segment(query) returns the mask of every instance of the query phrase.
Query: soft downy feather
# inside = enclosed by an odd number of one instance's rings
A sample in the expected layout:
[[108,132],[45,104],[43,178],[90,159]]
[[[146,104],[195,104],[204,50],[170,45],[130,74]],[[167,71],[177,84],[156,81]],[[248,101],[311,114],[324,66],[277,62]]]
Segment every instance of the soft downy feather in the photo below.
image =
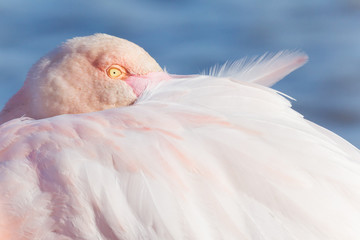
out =
[[[328,134],[307,121],[298,113],[291,109],[291,103],[275,91],[252,82],[268,83],[281,78],[291,65],[280,56],[266,64],[256,77],[256,65],[251,65],[250,70],[228,71],[237,81],[225,77],[205,76],[172,79],[150,88],[131,106],[84,114],[65,115],[39,120],[18,118],[0,126],[0,179],[1,183],[0,194],[0,234],[6,233],[9,239],[85,239],[175,239],[215,239],[290,240],[335,239],[359,240],[360,232],[360,154],[358,150],[337,136]],[[27,199],[34,207],[21,203],[21,199]],[[266,67],[271,63],[279,69],[274,71]],[[301,61],[292,55],[295,63]]]
[[228,62],[221,66],[216,66],[209,70],[209,75],[214,76],[234,79],[239,81],[243,81],[255,83],[265,86],[270,87],[287,75],[296,69],[300,67],[306,63],[308,59],[307,55],[302,52],[298,51],[286,51],[281,51],[275,54],[265,54],[259,57],[254,57],[249,59],[245,58],[234,62]]

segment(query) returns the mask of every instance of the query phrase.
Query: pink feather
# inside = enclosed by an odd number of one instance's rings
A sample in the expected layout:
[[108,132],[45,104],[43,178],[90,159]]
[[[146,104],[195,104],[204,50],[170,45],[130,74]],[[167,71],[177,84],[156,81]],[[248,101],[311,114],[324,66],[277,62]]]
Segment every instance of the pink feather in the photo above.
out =
[[[174,76],[161,72],[155,64],[130,66],[139,62],[145,63],[148,56],[138,59],[136,53],[141,50],[132,45],[121,56],[127,56],[122,65],[132,69],[131,76],[124,82],[132,87],[127,91],[133,91],[138,99],[131,105],[75,114],[58,114],[37,119],[19,116],[36,97],[31,95],[29,84],[23,87],[27,101],[16,100],[0,114],[5,122],[0,127],[0,239],[24,240],[67,239],[120,239],[124,240],[145,239],[257,239],[261,240],[302,239],[360,239],[360,151],[339,137],[306,120],[292,109],[289,101],[268,87],[305,62],[307,58],[304,54],[285,52],[244,65],[238,63],[223,68],[215,75]],[[105,41],[113,56],[120,42],[111,36],[96,35],[70,41],[72,48],[88,41],[91,56],[98,54],[96,46]],[[91,76],[106,87],[112,80],[101,76],[106,73],[94,69]],[[82,57],[81,52],[69,55],[60,48],[60,53],[81,60],[87,72],[93,69]],[[92,101],[91,96],[111,97],[115,93],[108,90],[105,95],[79,93]],[[24,102],[10,121],[6,114],[12,111],[11,107]],[[51,69],[52,73],[63,74],[59,69],[36,65],[43,76],[42,69]],[[83,70],[73,65],[65,65],[70,69],[67,73]],[[93,84],[92,79],[73,77],[86,84]],[[58,59],[50,57],[48,64],[61,65]],[[65,94],[72,93],[71,83],[64,80],[69,89]],[[48,84],[32,77],[33,83]],[[101,64],[112,64],[103,59],[115,59],[102,57]],[[85,85],[81,91],[93,89]],[[150,69],[157,69],[158,73],[152,73]]]

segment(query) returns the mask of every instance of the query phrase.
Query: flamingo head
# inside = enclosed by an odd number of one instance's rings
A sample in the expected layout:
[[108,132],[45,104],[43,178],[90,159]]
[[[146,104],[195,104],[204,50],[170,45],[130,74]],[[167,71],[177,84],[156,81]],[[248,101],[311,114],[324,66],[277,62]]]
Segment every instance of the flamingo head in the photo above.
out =
[[136,100],[150,82],[157,81],[168,78],[156,61],[142,48],[127,40],[104,34],[97,34],[90,36],[72,38],[39,60],[31,69],[23,86],[6,105],[0,115],[0,123],[23,115],[37,119],[63,114],[70,114],[90,112],[130,105]]

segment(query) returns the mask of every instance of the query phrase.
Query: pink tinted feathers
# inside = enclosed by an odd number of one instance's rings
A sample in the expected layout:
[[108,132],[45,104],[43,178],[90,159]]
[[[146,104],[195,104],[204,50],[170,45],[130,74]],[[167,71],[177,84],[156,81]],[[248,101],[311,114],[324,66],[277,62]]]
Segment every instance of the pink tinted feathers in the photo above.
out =
[[[162,70],[155,60],[142,48],[126,40],[104,34],[96,34],[88,37],[79,37],[69,40],[41,59],[32,67],[22,88],[6,105],[0,114],[0,124],[12,119],[24,116],[39,119],[64,114],[73,114],[99,111],[124,106],[131,105],[144,90],[150,82],[158,82],[163,79],[170,78]],[[106,70],[113,65],[118,65],[125,69],[127,74],[126,79],[111,79]]]

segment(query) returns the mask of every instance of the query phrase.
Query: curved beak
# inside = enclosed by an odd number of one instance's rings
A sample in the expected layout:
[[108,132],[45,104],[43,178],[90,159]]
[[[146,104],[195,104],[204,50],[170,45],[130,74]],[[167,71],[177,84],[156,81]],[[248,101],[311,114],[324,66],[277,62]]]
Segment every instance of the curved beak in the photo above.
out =
[[173,77],[168,74],[169,73],[163,72],[154,72],[144,75],[131,75],[127,78],[124,80],[133,90],[137,97],[139,97],[145,90],[157,85],[161,82],[169,80]]

